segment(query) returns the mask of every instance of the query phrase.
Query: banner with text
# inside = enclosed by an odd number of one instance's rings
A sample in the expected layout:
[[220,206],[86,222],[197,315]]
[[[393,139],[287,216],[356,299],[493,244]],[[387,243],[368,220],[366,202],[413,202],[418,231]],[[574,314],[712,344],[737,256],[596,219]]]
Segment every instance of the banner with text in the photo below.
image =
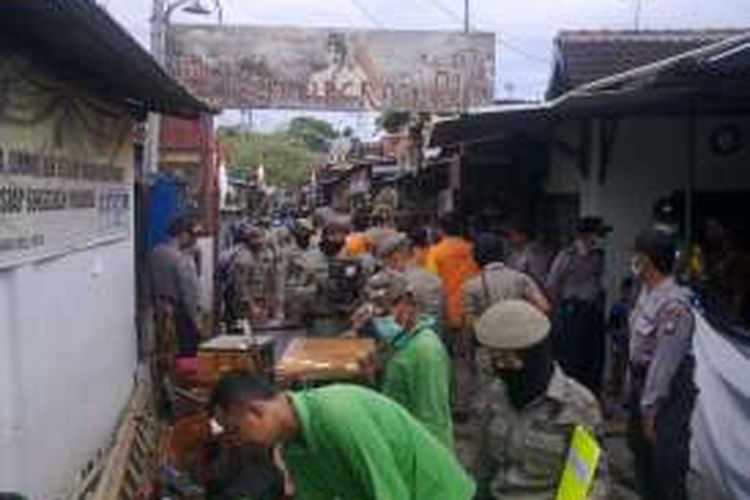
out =
[[131,121],[127,115],[55,82],[36,71],[23,60],[0,53],[0,103],[0,176],[0,268],[51,256],[73,250],[110,238],[129,237],[131,221],[132,161]]
[[473,106],[491,104],[494,96],[495,72],[495,38],[493,34],[432,31],[396,31],[271,27],[171,25],[167,37],[168,68],[179,80],[201,98],[219,108],[294,108],[353,111],[372,110],[457,111]]

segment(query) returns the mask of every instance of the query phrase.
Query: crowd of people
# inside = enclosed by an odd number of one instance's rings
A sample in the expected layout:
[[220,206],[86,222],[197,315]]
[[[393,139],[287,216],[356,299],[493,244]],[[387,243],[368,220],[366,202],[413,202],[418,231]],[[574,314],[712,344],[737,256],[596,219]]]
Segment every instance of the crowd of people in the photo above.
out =
[[[599,218],[583,217],[576,223],[574,240],[552,257],[533,239],[528,229],[512,221],[500,232],[477,232],[467,239],[456,216],[445,217],[436,231],[423,226],[398,228],[390,207],[378,207],[368,216],[349,217],[329,210],[278,228],[244,223],[233,229],[234,245],[221,255],[219,269],[223,320],[228,327],[277,321],[303,324],[311,337],[357,336],[374,338],[378,346],[378,369],[369,381],[372,389],[338,384],[297,392],[283,392],[262,375],[242,374],[228,376],[218,384],[211,404],[216,420],[225,431],[269,450],[276,448],[300,498],[456,498],[556,498],[574,430],[580,426],[601,443],[604,407],[611,403],[627,405],[629,442],[634,455],[638,491],[643,499],[682,499],[688,496],[688,421],[695,390],[692,386],[690,340],[694,326],[689,294],[673,277],[677,248],[673,237],[660,229],[643,230],[634,243],[632,272],[606,314],[603,241],[610,229]],[[193,236],[189,226],[177,222],[170,231],[174,239],[154,251],[153,264],[163,269],[154,295],[169,302],[178,317],[179,353],[195,351],[195,269],[188,251]],[[609,498],[609,480],[605,449],[593,473],[588,498]],[[472,432],[471,453],[458,458],[453,424],[468,425]]]

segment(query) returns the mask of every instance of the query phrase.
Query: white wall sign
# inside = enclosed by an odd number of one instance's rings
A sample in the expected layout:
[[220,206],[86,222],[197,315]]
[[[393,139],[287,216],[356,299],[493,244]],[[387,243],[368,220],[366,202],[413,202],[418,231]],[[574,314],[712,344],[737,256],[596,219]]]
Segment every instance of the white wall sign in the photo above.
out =
[[104,239],[129,236],[132,210],[129,144],[132,130],[130,120],[117,112],[33,73],[21,60],[0,55],[0,157],[0,268],[11,266],[88,246]]

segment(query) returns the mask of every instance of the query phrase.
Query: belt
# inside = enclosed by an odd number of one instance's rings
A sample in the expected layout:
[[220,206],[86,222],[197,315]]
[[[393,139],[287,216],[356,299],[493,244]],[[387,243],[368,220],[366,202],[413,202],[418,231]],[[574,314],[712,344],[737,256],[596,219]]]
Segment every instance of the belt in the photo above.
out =
[[634,379],[645,379],[648,373],[649,365],[648,363],[637,363],[631,362],[629,365],[631,374]]

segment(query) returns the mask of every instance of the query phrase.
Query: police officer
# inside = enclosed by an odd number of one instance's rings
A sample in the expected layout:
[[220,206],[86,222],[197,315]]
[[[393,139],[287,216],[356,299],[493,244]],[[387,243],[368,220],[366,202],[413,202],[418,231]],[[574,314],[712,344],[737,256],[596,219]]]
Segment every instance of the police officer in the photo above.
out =
[[524,273],[534,278],[537,283],[543,285],[546,281],[550,257],[543,247],[536,241],[532,240],[529,228],[519,220],[511,220],[505,227],[503,231],[509,246],[506,259],[505,261],[508,267]]
[[599,393],[604,365],[605,349],[605,297],[602,279],[604,268],[604,253],[600,241],[612,229],[604,225],[600,217],[583,217],[577,223],[577,238],[571,245],[561,250],[554,260],[547,279],[547,291],[555,307],[555,338],[557,357],[568,374],[585,385],[596,394]]
[[246,226],[242,229],[244,236],[244,245],[240,247],[232,260],[228,270],[232,299],[231,315],[233,319],[248,319],[254,322],[262,322],[270,318],[274,297],[274,284],[275,266],[273,253],[269,249],[264,231],[256,226]]
[[548,300],[533,278],[527,274],[513,269],[504,263],[504,243],[500,237],[490,233],[485,233],[478,236],[473,249],[474,258],[481,269],[479,275],[469,279],[464,286],[462,305],[466,319],[465,323],[469,326],[490,306],[499,301],[512,299],[525,300],[532,304],[545,314],[550,314],[551,308]]
[[688,291],[677,284],[672,275],[675,262],[676,246],[673,237],[657,228],[641,232],[636,239],[632,270],[643,285],[630,318],[631,339],[630,352],[630,400],[629,443],[634,453],[636,475],[639,491],[644,499],[674,500],[687,498],[685,477],[689,464],[689,425],[696,391],[692,382],[693,358],[691,349],[694,321],[690,308]]
[[[476,337],[481,347],[479,353],[484,379],[475,412],[478,428],[474,473],[478,483],[478,499],[551,499],[556,497],[574,428],[579,425],[596,435],[601,433],[602,419],[597,400],[586,388],[567,376],[553,361],[551,340],[549,336],[550,322],[544,314],[526,301],[508,300],[494,304],[475,323]],[[607,499],[606,459],[601,456],[589,498]]]

